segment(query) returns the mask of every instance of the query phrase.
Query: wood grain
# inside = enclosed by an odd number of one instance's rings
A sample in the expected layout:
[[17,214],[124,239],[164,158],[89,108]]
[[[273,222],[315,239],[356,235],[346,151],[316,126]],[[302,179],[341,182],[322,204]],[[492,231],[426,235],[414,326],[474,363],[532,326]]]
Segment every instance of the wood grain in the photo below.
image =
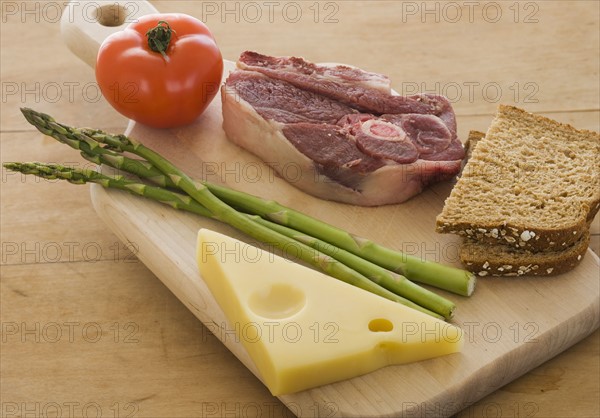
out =
[[[447,295],[460,306],[455,321],[467,333],[467,343],[461,354],[398,367],[390,367],[350,380],[280,397],[290,409],[297,407],[303,412],[315,404],[321,409],[333,404],[340,416],[365,416],[410,415],[420,408],[437,411],[437,415],[448,415],[457,412],[557,354],[588,335],[598,327],[599,285],[595,275],[600,265],[597,257],[590,251],[577,270],[552,279],[552,286],[547,286],[547,278],[480,280],[475,297],[468,299]],[[132,123],[127,133],[164,155],[194,177],[206,176],[206,165],[216,168],[212,179],[303,211],[356,234],[421,257],[447,264],[459,265],[457,257],[458,240],[454,237],[435,235],[433,223],[451,187],[449,183],[437,185],[404,204],[374,208],[365,208],[323,201],[304,194],[282,179],[265,174],[270,170],[254,157],[230,144],[221,128],[220,102],[215,100],[205,114],[193,125],[168,132],[151,129]],[[214,229],[250,242],[254,241],[219,223],[176,211],[120,192],[93,187],[92,200],[99,215],[122,240],[139,243],[139,257],[204,324],[224,324],[224,330],[233,330],[197,271],[194,248],[197,230],[201,227]],[[219,330],[215,334],[252,372],[257,373],[241,343]],[[251,167],[254,174],[251,182],[245,167]]]
[[[80,407],[96,399],[109,416],[111,405],[118,403],[122,417],[127,415],[126,402],[134,402],[139,416],[210,416],[248,413],[257,405],[265,416],[291,416],[261,385],[140,262],[135,269],[127,269],[111,258],[95,263],[81,259],[53,262],[51,257],[36,261],[36,253],[7,255],[5,244],[26,242],[35,233],[42,245],[51,242],[78,242],[80,246],[97,240],[112,258],[110,245],[118,240],[94,214],[87,195],[80,186],[38,185],[2,174],[2,220],[1,313],[3,326],[7,321],[27,324],[72,321],[111,324],[132,318],[138,322],[141,341],[133,348],[112,344],[99,345],[79,339],[59,351],[56,343],[21,342],[21,331],[2,340],[0,386],[3,408],[27,406],[35,408],[36,402],[78,402]],[[477,18],[475,22],[422,22],[419,16],[404,23],[394,2],[339,2],[338,23],[313,22],[310,18],[291,23],[279,17],[270,22],[235,21],[235,14],[205,16],[226,57],[233,58],[243,49],[254,49],[268,53],[295,54],[316,60],[343,61],[386,72],[396,83],[407,80],[406,88],[424,80],[429,87],[442,77],[449,89],[450,83],[525,82],[539,83],[538,103],[524,103],[524,96],[511,102],[587,128],[598,130],[598,34],[598,2],[538,2],[538,24],[492,24]],[[71,123],[104,128],[121,133],[128,123],[102,100],[94,100],[93,91],[82,92],[94,79],[87,66],[74,58],[62,42],[58,23],[49,16],[9,12],[4,1],[0,29],[0,62],[3,91],[0,120],[2,161],[42,159],[69,162],[77,161],[72,152],[42,138],[24,122],[17,107],[25,105],[51,113]],[[599,332],[463,411],[460,416],[522,416],[564,417],[569,416],[598,416],[598,365],[600,337]],[[463,87],[461,97],[456,103],[461,133],[471,128],[485,129],[495,106],[480,95],[471,101]],[[162,11],[183,11],[201,18],[207,1],[155,1],[153,6]],[[58,100],[40,90],[53,82],[63,86]],[[65,217],[66,208],[79,210],[76,217]],[[62,6],[62,2],[40,1],[40,11],[48,4]],[[65,83],[74,83],[72,100]],[[417,50],[420,59],[405,59]],[[5,90],[16,86],[19,90],[14,95]],[[125,357],[115,368],[109,365]],[[150,362],[157,372],[145,368]],[[23,87],[34,91],[25,95]],[[239,389],[232,391],[234,381]],[[599,231],[597,218],[594,231]]]

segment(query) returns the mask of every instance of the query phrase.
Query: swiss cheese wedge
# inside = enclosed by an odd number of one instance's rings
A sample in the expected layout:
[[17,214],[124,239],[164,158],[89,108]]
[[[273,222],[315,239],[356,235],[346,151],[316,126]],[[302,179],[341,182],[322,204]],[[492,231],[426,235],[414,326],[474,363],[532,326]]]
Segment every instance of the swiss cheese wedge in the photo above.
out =
[[358,376],[388,365],[418,361],[459,351],[462,344],[462,331],[457,327],[350,285],[308,268],[224,235],[202,228],[198,233],[197,258],[200,274],[227,317],[229,329],[234,330],[255,364],[261,379],[273,395],[282,395]]

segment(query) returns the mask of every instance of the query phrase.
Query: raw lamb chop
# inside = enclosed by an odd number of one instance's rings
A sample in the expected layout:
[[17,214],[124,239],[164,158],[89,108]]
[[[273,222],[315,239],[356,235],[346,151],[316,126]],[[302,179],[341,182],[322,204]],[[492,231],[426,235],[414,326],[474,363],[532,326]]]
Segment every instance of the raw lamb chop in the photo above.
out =
[[222,88],[224,130],[231,141],[253,153],[276,170],[284,178],[291,164],[295,166],[294,178],[285,179],[296,187],[312,195],[325,199],[366,206],[401,203],[419,193],[429,184],[451,178],[459,172],[465,150],[456,135],[455,115],[448,100],[441,96],[427,94],[410,96],[392,95],[388,77],[347,66],[316,65],[296,57],[271,57],[245,51],[238,60],[238,69],[230,74]]

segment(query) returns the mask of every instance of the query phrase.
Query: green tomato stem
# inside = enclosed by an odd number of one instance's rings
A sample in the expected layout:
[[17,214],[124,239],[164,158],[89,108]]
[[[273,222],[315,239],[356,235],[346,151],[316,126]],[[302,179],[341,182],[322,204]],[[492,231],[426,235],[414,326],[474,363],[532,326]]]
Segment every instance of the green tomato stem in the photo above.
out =
[[173,33],[175,32],[166,21],[162,20],[157,23],[157,26],[147,31],[146,35],[148,39],[148,45],[151,50],[159,53],[166,59],[168,58],[166,54]]

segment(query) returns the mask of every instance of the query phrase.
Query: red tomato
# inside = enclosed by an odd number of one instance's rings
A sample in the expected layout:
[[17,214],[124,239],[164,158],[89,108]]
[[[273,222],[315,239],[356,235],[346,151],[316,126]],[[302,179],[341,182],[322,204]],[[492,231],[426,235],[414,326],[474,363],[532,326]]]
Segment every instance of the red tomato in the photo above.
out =
[[[188,124],[195,120],[206,108],[218,92],[223,70],[223,62],[221,54],[212,35],[206,25],[194,17],[182,14],[155,14],[142,17],[122,31],[110,35],[102,44],[98,54],[96,66],[96,79],[104,97],[116,110],[125,116],[138,122],[157,128],[167,128]],[[149,38],[155,39],[158,46],[151,49]]]

